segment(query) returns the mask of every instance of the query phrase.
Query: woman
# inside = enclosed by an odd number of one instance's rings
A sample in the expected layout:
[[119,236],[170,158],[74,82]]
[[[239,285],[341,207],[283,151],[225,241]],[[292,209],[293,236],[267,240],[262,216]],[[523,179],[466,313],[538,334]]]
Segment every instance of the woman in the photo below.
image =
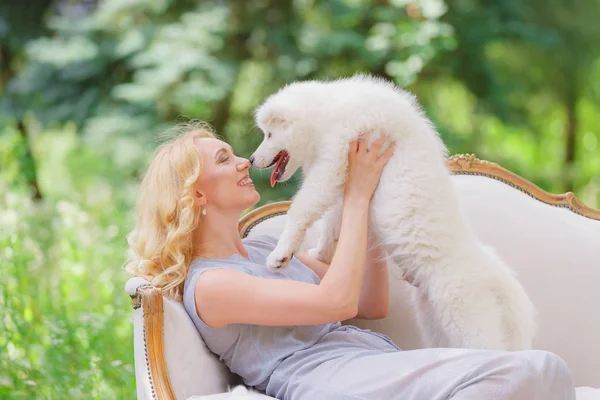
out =
[[206,128],[191,126],[175,139],[160,146],[141,184],[138,206],[138,223],[128,240],[136,256],[127,269],[163,288],[165,295],[182,302],[208,347],[222,359],[231,371],[240,375],[245,383],[279,399],[386,399],[493,399],[562,400],[575,399],[570,371],[559,357],[544,351],[504,352],[457,349],[428,349],[402,352],[387,336],[343,325],[339,321],[355,318],[382,318],[387,314],[389,297],[387,265],[375,243],[368,243],[367,223],[369,203],[383,168],[394,149],[388,148],[378,157],[383,142],[375,142],[370,150],[365,145],[367,137],[351,142],[340,238],[331,264],[327,265],[304,254],[295,255],[286,270],[272,271],[265,267],[266,258],[276,244],[276,238],[265,236],[241,240],[237,228],[240,214],[261,199],[248,175],[249,161],[234,155],[230,146],[214,137]]

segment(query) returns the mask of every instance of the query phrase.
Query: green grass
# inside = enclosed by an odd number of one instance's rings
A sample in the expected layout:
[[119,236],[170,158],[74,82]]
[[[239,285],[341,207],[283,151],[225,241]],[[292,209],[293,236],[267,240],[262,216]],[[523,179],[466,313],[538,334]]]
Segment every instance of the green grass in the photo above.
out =
[[0,283],[0,307],[3,330],[0,336],[0,398],[54,399],[63,398],[131,398],[135,393],[135,386],[132,351],[132,331],[129,316],[130,310],[123,286],[127,277],[121,268],[124,258],[123,231],[109,219],[66,201],[36,205],[25,196],[3,189],[4,194],[0,199],[0,207],[3,211],[0,224]]
[[[13,179],[9,187],[6,176],[0,183],[0,398],[21,399],[135,399],[135,378],[133,362],[133,337],[129,299],[123,290],[128,276],[122,267],[126,257],[126,234],[131,228],[131,191],[123,190],[125,182],[110,182],[110,178],[124,176],[115,169],[92,172],[90,168],[72,172],[73,177],[53,173],[50,163],[45,163],[41,151],[43,173],[49,177],[41,180],[47,196],[41,203],[32,202],[23,186]],[[88,156],[87,160],[98,168],[98,160]],[[75,150],[72,159],[65,157],[66,164],[77,159]],[[90,172],[107,179],[93,180]],[[53,185],[58,179],[62,185]]]
[[120,227],[105,221],[101,217],[66,201],[39,206],[30,202],[27,197],[3,190],[4,194],[0,199],[0,207],[3,211],[0,220],[0,317],[3,328],[0,337],[0,398],[29,399],[92,398],[131,398],[135,396],[135,387],[130,310],[123,286],[127,277],[121,268],[124,258],[124,244]]

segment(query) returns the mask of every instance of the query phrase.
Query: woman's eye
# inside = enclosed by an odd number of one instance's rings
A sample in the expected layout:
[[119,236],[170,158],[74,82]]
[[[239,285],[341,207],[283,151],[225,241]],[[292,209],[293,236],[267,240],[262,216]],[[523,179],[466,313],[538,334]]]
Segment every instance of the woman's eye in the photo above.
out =
[[220,160],[220,163],[223,163],[228,161],[229,159],[229,157],[228,156],[224,156],[226,157],[222,157]]
[[267,138],[270,139],[272,137],[272,133],[269,132],[267,135]]

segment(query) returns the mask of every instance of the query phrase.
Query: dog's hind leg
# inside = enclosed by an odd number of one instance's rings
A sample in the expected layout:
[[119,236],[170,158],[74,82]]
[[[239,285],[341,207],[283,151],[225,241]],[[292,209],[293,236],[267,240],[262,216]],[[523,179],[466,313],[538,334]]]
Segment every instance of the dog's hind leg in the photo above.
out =
[[434,274],[429,281],[430,286],[427,291],[428,298],[433,313],[433,317],[443,332],[448,341],[446,347],[497,350],[509,350],[503,323],[502,305],[498,303],[497,299],[489,290],[489,286],[477,279],[465,280],[441,277]]
[[340,198],[327,212],[323,219],[323,226],[316,247],[308,251],[309,255],[326,263],[330,263],[334,255],[341,228],[341,220],[343,208],[343,198]]
[[428,299],[426,291],[420,290],[413,295],[412,302],[414,313],[413,317],[418,327],[421,348],[431,348],[450,347],[449,342],[444,330],[440,325],[434,314],[434,311],[432,306]]

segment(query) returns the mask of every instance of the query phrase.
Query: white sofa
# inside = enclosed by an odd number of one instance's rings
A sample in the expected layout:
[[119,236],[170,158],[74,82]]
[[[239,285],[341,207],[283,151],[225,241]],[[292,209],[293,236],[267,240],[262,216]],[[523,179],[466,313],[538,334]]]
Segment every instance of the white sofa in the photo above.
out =
[[[453,173],[452,178],[466,217],[482,240],[493,246],[515,269],[538,311],[539,330],[533,347],[555,352],[567,362],[574,376],[578,400],[600,399],[600,384],[600,211],[583,206],[572,194],[556,195],[549,194],[526,180],[495,164],[480,160],[472,155],[458,155],[449,159],[448,165]],[[131,278],[125,288],[132,298],[137,399],[214,399],[229,398],[224,392],[239,382],[205,346],[181,304],[163,298],[158,290],[140,278]],[[390,265],[391,309],[388,318],[375,321],[348,321],[353,324],[388,334],[403,350],[422,347],[413,315],[426,305],[419,302],[418,290],[399,279],[400,273]],[[240,222],[240,233],[243,237],[265,232],[277,236],[282,230],[289,201],[267,205],[244,216]],[[315,242],[317,225],[307,232],[304,248],[310,248]]]

